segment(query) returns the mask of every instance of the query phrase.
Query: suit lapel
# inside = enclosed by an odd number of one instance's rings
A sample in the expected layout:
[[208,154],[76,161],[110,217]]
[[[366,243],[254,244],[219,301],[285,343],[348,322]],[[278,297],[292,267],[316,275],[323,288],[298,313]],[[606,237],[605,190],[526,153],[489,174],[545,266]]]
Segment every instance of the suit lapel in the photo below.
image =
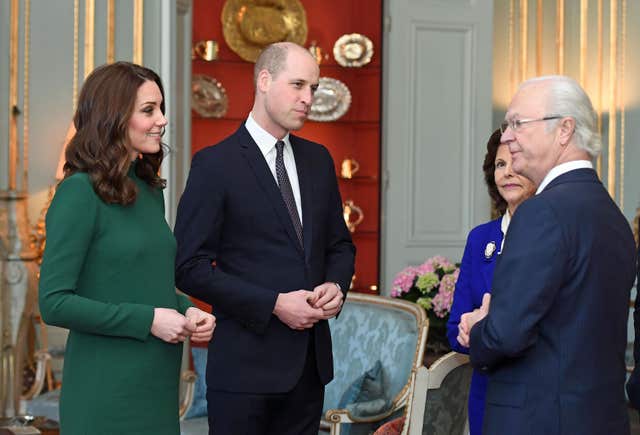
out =
[[304,148],[299,145],[297,137],[290,135],[289,137],[292,147],[296,164],[301,196],[301,200],[304,249],[305,253],[305,257],[308,261],[311,250],[312,236],[312,190],[310,159],[304,154]]
[[292,222],[278,186],[259,148],[246,129],[243,124],[237,132],[238,140],[241,152],[247,161],[253,172],[256,178],[258,183],[265,193],[276,214],[283,225],[291,240],[298,249],[302,250],[298,241]]

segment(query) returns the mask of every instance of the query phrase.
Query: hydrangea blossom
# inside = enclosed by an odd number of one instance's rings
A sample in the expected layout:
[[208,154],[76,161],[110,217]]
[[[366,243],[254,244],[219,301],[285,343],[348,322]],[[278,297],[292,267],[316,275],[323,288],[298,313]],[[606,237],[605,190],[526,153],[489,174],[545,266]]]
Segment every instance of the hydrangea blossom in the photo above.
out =
[[392,297],[405,299],[415,302],[424,308],[430,316],[434,315],[442,319],[448,316],[452,304],[455,287],[459,274],[459,267],[444,256],[434,256],[417,266],[409,266],[397,274],[393,282],[391,293]]
[[439,293],[454,293],[455,287],[459,274],[459,269],[456,268],[454,272],[443,276],[440,282],[440,286]]
[[432,301],[433,310],[437,317],[443,318],[449,313],[453,300],[453,291],[444,291],[440,290],[434,297]]
[[428,293],[431,289],[437,288],[440,282],[439,278],[437,274],[433,272],[428,272],[418,277],[416,281],[415,286],[424,294]]
[[417,299],[416,303],[428,311],[430,310],[432,306],[432,302],[431,298],[427,297],[422,297]]

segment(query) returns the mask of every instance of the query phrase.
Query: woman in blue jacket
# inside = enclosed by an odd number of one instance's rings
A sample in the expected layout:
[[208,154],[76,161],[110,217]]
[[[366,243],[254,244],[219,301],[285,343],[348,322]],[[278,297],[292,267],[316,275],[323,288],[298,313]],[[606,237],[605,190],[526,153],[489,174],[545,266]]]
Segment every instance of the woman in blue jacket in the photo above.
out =
[[[497,257],[501,252],[503,242],[509,223],[519,204],[534,194],[536,188],[530,180],[513,172],[508,145],[500,143],[501,133],[498,128],[491,136],[487,144],[487,151],[483,166],[486,183],[495,208],[503,216],[499,218],[477,226],[469,233],[454,294],[454,298],[447,326],[447,336],[453,351],[469,354],[469,349],[460,345],[457,340],[459,322],[462,314],[472,311],[481,306],[483,294],[491,292],[494,268]],[[471,435],[481,435],[482,427],[487,380],[486,376],[474,370],[469,395],[468,411]]]

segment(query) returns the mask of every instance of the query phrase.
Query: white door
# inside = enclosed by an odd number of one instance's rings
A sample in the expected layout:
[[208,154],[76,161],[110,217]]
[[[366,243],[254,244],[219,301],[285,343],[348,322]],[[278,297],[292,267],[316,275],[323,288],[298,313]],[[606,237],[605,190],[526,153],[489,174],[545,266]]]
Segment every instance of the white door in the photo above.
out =
[[482,167],[486,142],[492,131],[492,40],[493,0],[391,0],[385,3],[384,110],[382,221],[382,294],[388,294],[395,274],[407,265],[420,263],[429,257],[438,254],[447,256],[453,261],[460,261],[468,231],[474,226],[489,219],[490,202],[483,179]]

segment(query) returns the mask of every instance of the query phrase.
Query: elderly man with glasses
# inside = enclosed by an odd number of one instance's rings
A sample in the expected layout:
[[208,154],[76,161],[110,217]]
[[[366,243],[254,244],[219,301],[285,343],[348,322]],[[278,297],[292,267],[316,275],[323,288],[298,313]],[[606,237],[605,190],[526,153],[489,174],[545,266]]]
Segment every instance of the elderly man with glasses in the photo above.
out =
[[520,205],[511,222],[501,258],[495,268],[492,295],[486,297],[482,307],[461,319],[459,341],[469,344],[472,363],[489,376],[483,435],[554,434],[629,434],[629,424],[624,392],[629,293],[634,281],[636,255],[630,226],[599,180],[591,161],[599,154],[601,143],[596,128],[595,114],[588,96],[573,79],[554,75],[532,79],[522,84],[511,102],[502,127],[502,142],[509,144],[514,170],[532,180],[538,187],[536,195]]

